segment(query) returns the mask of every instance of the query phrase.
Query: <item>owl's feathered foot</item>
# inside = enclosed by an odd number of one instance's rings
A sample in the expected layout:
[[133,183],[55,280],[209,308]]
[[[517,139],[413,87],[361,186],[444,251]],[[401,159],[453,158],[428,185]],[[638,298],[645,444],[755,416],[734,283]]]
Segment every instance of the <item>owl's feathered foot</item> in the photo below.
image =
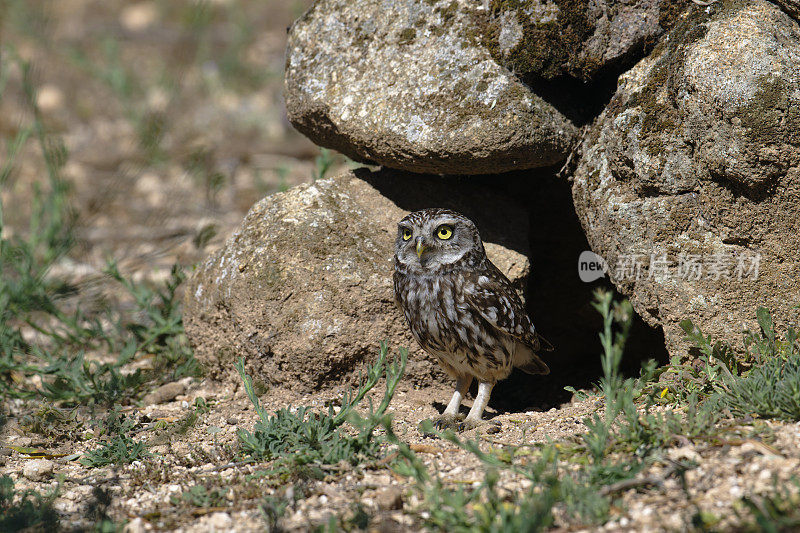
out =
[[440,437],[439,432],[446,431],[460,432],[464,430],[464,415],[458,414],[454,415],[446,413],[421,421],[418,428],[422,436],[427,437]]
[[[502,427],[500,421],[490,420],[477,420],[466,418],[462,415],[450,415],[446,413],[433,418],[429,421],[433,430],[438,431],[448,430],[459,433],[478,428],[483,432],[487,434],[491,434],[498,433]],[[427,432],[425,428],[428,422],[421,424],[421,431],[424,436],[437,436],[436,432],[430,431],[430,425]]]
[[462,427],[464,423],[464,415],[459,414],[453,415],[446,413],[440,415],[431,419],[434,428],[439,431],[447,429],[458,432],[458,431],[462,431]]
[[[480,427],[486,426],[485,432],[491,434],[500,431],[500,423],[495,421],[486,421],[482,419],[483,412],[488,402],[494,383],[490,382],[480,382],[477,395],[468,415],[464,418],[458,411],[462,398],[466,393],[473,378],[468,376],[457,379],[457,387],[452,399],[443,413],[430,421],[434,429],[439,431],[447,429],[457,432],[461,432]],[[435,436],[435,434],[420,427],[424,436]]]
[[[457,379],[456,389],[451,400],[442,414],[431,419],[432,424],[434,429],[441,431],[447,429],[458,432],[463,430],[462,428],[464,417],[459,411],[462,400],[468,389],[473,379],[471,376],[463,376]],[[433,435],[423,430],[424,436],[431,436]]]

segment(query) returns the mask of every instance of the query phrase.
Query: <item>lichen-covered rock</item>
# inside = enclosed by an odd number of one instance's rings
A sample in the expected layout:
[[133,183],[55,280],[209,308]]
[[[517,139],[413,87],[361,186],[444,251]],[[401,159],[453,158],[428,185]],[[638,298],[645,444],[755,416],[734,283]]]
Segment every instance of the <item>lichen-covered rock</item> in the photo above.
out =
[[769,306],[783,323],[797,318],[795,307],[800,301],[800,26],[770,2],[756,0],[719,2],[711,5],[674,29],[646,59],[620,78],[616,95],[583,140],[572,187],[575,206],[592,248],[610,263],[610,277],[648,323],[663,326],[669,351],[685,356],[687,347],[678,321],[689,317],[715,338],[739,346],[743,327],[754,327],[756,306]]
[[51,477],[54,471],[54,465],[53,461],[46,459],[34,459],[26,462],[23,468],[23,472],[22,473],[24,477],[32,481],[41,481],[50,477]]
[[524,78],[551,79],[566,75],[588,81],[599,73],[614,70],[640,58],[655,45],[659,37],[677,21],[680,14],[692,6],[691,2],[668,0],[637,0],[622,2],[611,0],[524,0],[520,1],[492,0],[484,33],[484,39],[493,56],[502,64]]
[[497,63],[483,44],[481,19],[487,13],[481,3],[464,0],[417,1],[413,0],[320,0],[292,26],[289,37],[285,77],[285,93],[288,116],[293,125],[317,144],[337,150],[354,159],[409,171],[448,174],[486,174],[552,165],[565,159],[576,137],[576,128],[555,108],[530,91],[515,75]]
[[770,0],[774,3],[779,6],[790,16],[796,20],[800,21],[800,0]]
[[474,184],[395,173],[360,171],[294,188],[258,201],[226,245],[198,268],[187,287],[184,317],[188,336],[196,348],[196,354],[211,377],[235,377],[234,364],[241,356],[254,377],[267,383],[305,391],[338,384],[376,357],[380,340],[387,340],[392,350],[405,345],[411,353],[406,379],[415,384],[430,383],[432,379],[445,379],[435,364],[418,348],[407,331],[405,320],[394,301],[392,279],[396,223],[411,210],[437,206],[460,210],[475,221],[486,243],[488,257],[519,287],[525,287],[529,266],[527,213],[488,188]]

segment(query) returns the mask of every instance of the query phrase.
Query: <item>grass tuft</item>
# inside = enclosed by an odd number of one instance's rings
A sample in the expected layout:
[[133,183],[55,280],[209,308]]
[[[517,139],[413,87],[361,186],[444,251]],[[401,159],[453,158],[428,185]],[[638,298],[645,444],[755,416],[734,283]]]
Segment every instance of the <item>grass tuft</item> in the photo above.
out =
[[738,518],[743,521],[743,525],[737,527],[737,531],[748,532],[782,532],[797,531],[800,527],[800,479],[794,477],[791,483],[779,487],[776,481],[773,493],[767,495],[746,497],[742,498],[739,503],[739,508],[734,508]]
[[110,465],[123,465],[152,456],[144,442],[133,439],[131,433],[136,425],[134,421],[115,410],[111,410],[104,424],[106,435],[102,438],[100,446],[84,454],[79,461],[82,465],[92,468]]
[[760,331],[745,331],[744,345],[746,368],[733,358],[733,349],[719,342],[712,345],[710,338],[704,336],[701,330],[688,319],[681,324],[689,339],[694,341],[701,352],[701,372],[694,374],[709,399],[707,403],[726,409],[734,416],[748,416],[789,421],[800,421],[800,342],[797,331],[792,327],[788,328],[785,338],[780,338],[776,333],[770,312],[761,306],[756,313]]
[[53,503],[58,493],[57,489],[46,495],[30,490],[20,491],[16,490],[14,480],[9,476],[1,476],[0,481],[0,531],[8,532],[35,531],[53,531],[58,530],[59,526],[58,514],[53,507]]
[[314,181],[324,179],[329,171],[337,162],[340,158],[335,151],[325,148],[320,148],[320,152],[315,159],[315,168],[313,172],[312,179]]
[[174,505],[180,505],[187,504],[194,507],[203,508],[219,508],[228,506],[228,501],[226,496],[227,490],[217,488],[209,489],[202,485],[195,485],[190,488],[182,492],[179,496],[173,495],[170,499]]
[[[37,142],[48,172],[45,186],[36,185],[30,218],[26,230],[4,231],[3,207],[0,201],[0,395],[18,398],[42,398],[71,405],[88,404],[110,405],[127,402],[136,397],[147,382],[156,379],[169,380],[200,373],[183,331],[180,302],[175,291],[186,275],[176,265],[163,289],[132,283],[122,276],[112,260],[105,273],[123,285],[136,302],[134,314],[106,311],[89,315],[79,308],[69,311],[63,297],[77,292],[76,288],[50,275],[51,268],[69,253],[74,243],[74,215],[68,201],[68,184],[61,178],[61,170],[67,160],[66,148],[58,138],[46,132],[37,103],[31,65],[9,49],[4,61],[15,62],[21,71],[24,100],[33,119],[32,125],[22,128],[8,147],[8,157],[0,170],[0,186],[5,186],[16,168],[16,158],[26,143]],[[153,357],[154,369],[148,373],[125,371],[124,367],[139,357]],[[116,359],[99,361],[86,355],[97,351],[117,355]],[[22,335],[26,330],[37,335]]]
[[[332,405],[327,412],[320,412],[304,406],[296,408],[283,408],[270,415],[263,409],[255,392],[250,376],[245,373],[243,360],[239,361],[236,367],[244,383],[245,389],[258,417],[253,432],[239,429],[238,434],[243,454],[255,460],[276,460],[275,468],[294,474],[304,470],[317,477],[322,474],[321,467],[339,464],[343,461],[354,465],[378,456],[380,444],[374,437],[374,430],[388,419],[386,411],[405,368],[408,352],[401,348],[397,359],[387,366],[388,348],[385,343],[381,343],[379,359],[374,364],[368,367],[362,384],[355,393],[351,390],[344,395],[340,409],[337,413]],[[361,417],[355,411],[366,395],[385,374],[387,386],[383,399],[376,410],[370,401],[368,417]],[[346,421],[359,432],[355,437],[341,429]]]

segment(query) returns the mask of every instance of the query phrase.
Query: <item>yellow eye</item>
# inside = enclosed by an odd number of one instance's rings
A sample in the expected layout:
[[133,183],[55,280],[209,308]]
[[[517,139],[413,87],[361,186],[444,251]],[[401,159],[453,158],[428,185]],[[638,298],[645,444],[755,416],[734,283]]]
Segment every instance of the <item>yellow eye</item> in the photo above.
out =
[[404,241],[408,241],[412,236],[412,232],[411,230],[407,228],[403,228],[403,230],[402,237]]
[[453,233],[452,227],[447,225],[443,225],[438,228],[437,232],[437,236],[439,239],[446,240],[450,239],[452,237]]

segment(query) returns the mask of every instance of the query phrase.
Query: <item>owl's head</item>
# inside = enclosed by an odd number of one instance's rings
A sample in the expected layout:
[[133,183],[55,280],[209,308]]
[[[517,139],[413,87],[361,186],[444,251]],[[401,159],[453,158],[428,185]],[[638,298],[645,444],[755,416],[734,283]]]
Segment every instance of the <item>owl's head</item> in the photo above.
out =
[[463,215],[454,211],[436,208],[412,212],[399,222],[395,250],[395,256],[397,261],[412,271],[425,272],[434,272],[442,268],[452,267],[458,264],[470,264],[481,260],[486,256],[476,225]]

